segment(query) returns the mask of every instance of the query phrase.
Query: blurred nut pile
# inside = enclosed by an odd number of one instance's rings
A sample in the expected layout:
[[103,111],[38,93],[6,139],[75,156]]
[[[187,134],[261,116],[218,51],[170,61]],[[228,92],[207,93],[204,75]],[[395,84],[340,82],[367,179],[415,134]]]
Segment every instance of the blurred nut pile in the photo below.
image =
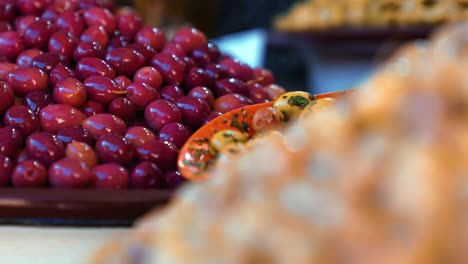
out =
[[417,25],[438,24],[468,19],[468,0],[309,0],[296,4],[288,13],[275,19],[275,28],[280,30],[297,31],[338,27],[343,26],[398,26]]

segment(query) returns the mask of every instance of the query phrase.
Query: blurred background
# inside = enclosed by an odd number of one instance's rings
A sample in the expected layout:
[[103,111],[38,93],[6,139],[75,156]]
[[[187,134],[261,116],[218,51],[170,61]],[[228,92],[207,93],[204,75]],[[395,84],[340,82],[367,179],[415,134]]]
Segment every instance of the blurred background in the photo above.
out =
[[169,31],[185,25],[193,25],[200,29],[224,51],[254,67],[263,66],[273,71],[278,83],[282,85],[288,90],[306,90],[316,93],[339,90],[355,87],[369,76],[375,70],[377,65],[388,57],[394,49],[410,40],[425,38],[436,25],[468,18],[468,0],[425,1],[419,0],[254,0],[120,0],[119,5],[131,5],[137,8],[148,24],[163,27]]
[[306,63],[300,51],[290,47],[284,46],[271,47],[268,43],[268,35],[265,31],[272,28],[272,23],[275,17],[286,12],[299,0],[239,0],[235,1],[223,0],[126,0],[120,4],[134,5],[145,18],[147,24],[156,25],[173,28],[186,24],[191,24],[203,31],[210,39],[214,39],[224,52],[229,53],[252,66],[264,66],[273,71],[279,83],[291,90],[307,89],[307,82]]

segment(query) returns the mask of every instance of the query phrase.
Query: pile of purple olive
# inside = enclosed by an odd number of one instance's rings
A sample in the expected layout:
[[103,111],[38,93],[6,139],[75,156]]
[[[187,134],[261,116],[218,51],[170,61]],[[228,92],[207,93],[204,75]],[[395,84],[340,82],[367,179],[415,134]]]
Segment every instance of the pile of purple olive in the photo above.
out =
[[169,37],[161,29],[145,26],[135,10],[128,8],[118,8],[109,0],[0,0],[0,185],[22,188],[50,187],[57,188],[102,188],[113,189],[136,188],[176,188],[183,180],[176,167],[179,149],[197,128],[220,114],[249,104],[272,101],[285,91],[277,85],[271,72],[263,68],[253,68],[220,52],[216,45],[208,41],[203,33],[193,28],[182,28]]

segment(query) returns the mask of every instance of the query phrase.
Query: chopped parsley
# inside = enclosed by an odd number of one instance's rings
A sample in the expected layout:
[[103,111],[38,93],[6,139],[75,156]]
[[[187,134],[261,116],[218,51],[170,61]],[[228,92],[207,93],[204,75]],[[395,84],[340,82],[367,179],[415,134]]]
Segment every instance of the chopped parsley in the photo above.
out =
[[194,151],[194,155],[196,159],[200,159],[201,157],[204,153],[203,152],[205,151],[198,149]]
[[248,123],[244,121],[242,121],[241,124],[242,131],[246,132],[247,133],[248,133],[250,128],[249,127]]
[[[232,118],[231,125],[231,126],[236,128],[243,132],[244,132],[248,133],[250,129],[248,123],[245,121],[243,121],[239,123],[239,116],[238,114],[234,114]],[[245,110],[242,110],[246,112],[244,118],[246,117],[247,113]],[[244,113],[243,114],[244,116]]]
[[227,138],[231,138],[235,140],[234,136],[233,135],[230,131],[227,131],[223,133],[223,137]]
[[190,161],[188,160],[184,162],[186,165],[195,167],[199,168],[203,170],[206,169],[207,165],[207,163],[203,162]]
[[233,127],[235,127],[239,129],[239,130],[243,130],[242,129],[240,125],[238,120],[239,116],[238,114],[234,114],[232,118],[231,125]]
[[288,100],[288,104],[290,105],[297,106],[302,110],[306,108],[308,106],[309,102],[309,100],[308,100],[302,96],[291,96]]

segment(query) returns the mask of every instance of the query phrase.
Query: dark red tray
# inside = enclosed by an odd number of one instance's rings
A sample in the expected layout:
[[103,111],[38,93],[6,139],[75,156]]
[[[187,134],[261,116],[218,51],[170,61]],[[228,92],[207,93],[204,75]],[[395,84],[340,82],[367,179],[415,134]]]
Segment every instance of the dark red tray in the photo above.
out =
[[[394,39],[407,40],[419,38],[425,38],[438,27],[432,25],[428,26],[418,26],[396,27],[345,27],[319,30],[299,31],[296,32],[292,31],[271,31],[269,36],[272,43],[288,43],[300,41],[348,41],[352,42],[357,41],[382,40],[391,38]],[[346,45],[348,43],[339,43],[342,45]]]
[[393,50],[401,44],[411,40],[427,38],[437,27],[435,26],[413,26],[411,27],[368,27],[358,28],[348,27],[319,30],[314,30],[299,32],[294,32],[270,31],[268,35],[268,44],[271,46],[287,46],[310,49],[313,48],[319,53],[336,54],[340,56],[344,53],[348,55],[353,54],[359,57],[365,56],[372,57],[376,57],[376,50],[383,49],[381,47],[392,48],[386,52],[392,53]]
[[136,219],[153,208],[164,206],[169,200],[174,191],[148,190],[83,190],[43,189],[26,189],[0,188],[0,224],[35,224],[68,225],[130,225]]

